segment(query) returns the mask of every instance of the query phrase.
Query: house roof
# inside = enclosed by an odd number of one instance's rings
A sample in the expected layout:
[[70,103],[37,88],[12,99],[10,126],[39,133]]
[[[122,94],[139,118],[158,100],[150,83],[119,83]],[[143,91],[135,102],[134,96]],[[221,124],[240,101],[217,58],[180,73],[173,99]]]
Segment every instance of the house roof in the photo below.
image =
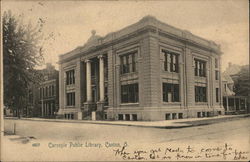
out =
[[241,66],[239,65],[234,64],[230,63],[229,62],[229,66],[226,68],[225,73],[228,75],[234,75],[240,72],[241,68]]
[[227,91],[223,92],[223,96],[231,96],[235,95],[235,92],[234,92],[227,87],[229,86],[226,86],[226,90]]
[[222,75],[222,80],[223,82],[227,82],[227,84],[234,84],[234,82],[230,76],[231,75],[229,75],[225,72],[223,72]]

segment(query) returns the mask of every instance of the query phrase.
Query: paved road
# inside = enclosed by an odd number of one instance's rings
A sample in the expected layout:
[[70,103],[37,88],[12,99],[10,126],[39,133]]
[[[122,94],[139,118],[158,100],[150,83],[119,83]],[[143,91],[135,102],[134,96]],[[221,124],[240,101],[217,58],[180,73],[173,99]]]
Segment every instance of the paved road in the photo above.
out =
[[173,141],[179,142],[186,141],[190,141],[194,140],[199,141],[216,141],[231,140],[236,139],[240,137],[248,140],[249,136],[250,128],[250,118],[242,119],[202,126],[193,127],[177,129],[170,129],[148,128],[137,127],[127,126],[105,125],[94,124],[78,123],[69,123],[47,122],[36,121],[14,120],[5,120],[5,130],[10,132],[13,127],[15,122],[16,126],[16,131],[18,135],[25,136],[32,136],[38,139],[47,140],[51,139],[54,140],[60,139],[61,140],[108,140],[106,141],[114,140],[118,140],[122,139],[128,141],[134,142],[135,141],[145,143],[159,143]]
[[[63,143],[71,141],[80,141],[105,144],[103,143],[107,141],[111,143],[120,143],[121,147],[125,141],[133,148],[143,148],[161,146],[181,146],[186,147],[187,145],[191,145],[195,147],[208,146],[206,145],[213,146],[223,145],[226,143],[241,149],[249,149],[250,129],[250,117],[236,120],[217,123],[209,125],[176,129],[170,129],[148,128],[128,126],[102,125],[97,124],[75,123],[42,122],[40,121],[10,120],[5,120],[4,127],[5,125],[5,131],[11,131],[15,122],[16,126],[16,133],[20,136],[32,136],[37,138],[33,141],[42,143],[47,147],[49,142],[56,143]],[[79,160],[76,152],[71,150],[66,151],[64,155],[59,157],[65,160]],[[102,156],[98,158],[94,156],[92,159],[97,160],[109,159],[111,155],[107,154],[104,149],[103,152],[97,152],[95,153],[104,155],[107,157]],[[8,148],[7,150],[9,157],[11,156],[13,147],[22,149],[12,145],[12,148]],[[47,160],[51,160],[51,158],[59,152],[54,152],[50,158],[46,154]],[[44,151],[39,150],[36,154],[41,156]],[[91,157],[82,155],[82,158],[86,158],[91,159]],[[92,153],[99,150],[92,150],[88,153]],[[22,146],[23,151],[24,150],[29,148]],[[5,144],[10,147],[11,143]],[[40,159],[36,156],[37,160],[45,159],[41,158]],[[76,154],[76,156],[71,156],[72,154]],[[120,160],[119,158],[113,160]],[[20,153],[20,150],[16,151]],[[89,149],[84,151],[90,151]]]

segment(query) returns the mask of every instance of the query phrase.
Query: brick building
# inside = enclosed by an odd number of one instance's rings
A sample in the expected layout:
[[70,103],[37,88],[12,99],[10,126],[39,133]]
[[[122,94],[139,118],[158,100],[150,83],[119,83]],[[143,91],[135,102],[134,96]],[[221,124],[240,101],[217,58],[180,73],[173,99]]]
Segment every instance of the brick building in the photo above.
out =
[[43,81],[42,81],[37,89],[37,90],[39,94],[38,103],[39,103],[38,108],[39,106],[39,115],[40,117],[49,118],[55,118],[56,116],[56,114],[59,108],[59,73],[55,68],[54,66],[48,63],[47,65],[46,63],[46,68],[42,70],[41,71],[43,77]]
[[204,39],[194,35],[187,31],[178,29],[162,22],[151,16],[146,16],[138,22],[116,32],[110,33],[103,37],[97,36],[93,30],[92,35],[85,45],[79,47],[59,57],[59,80],[60,108],[58,114],[60,117],[70,119],[88,119],[97,120],[101,119],[114,120],[161,120],[178,119],[192,117],[199,117],[212,116],[224,113],[221,89],[222,83],[220,74],[221,68],[220,58],[221,54],[220,47],[213,42]]

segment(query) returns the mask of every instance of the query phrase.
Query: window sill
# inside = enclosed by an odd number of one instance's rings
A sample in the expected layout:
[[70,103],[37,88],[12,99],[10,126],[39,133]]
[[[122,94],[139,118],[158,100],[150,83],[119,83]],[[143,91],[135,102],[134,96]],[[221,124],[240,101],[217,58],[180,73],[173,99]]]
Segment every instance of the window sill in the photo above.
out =
[[182,102],[169,102],[163,101],[163,104],[178,105],[182,104],[180,103]]
[[165,73],[174,74],[179,74],[179,72],[172,72],[164,70],[161,70]]
[[65,106],[65,108],[75,108],[75,104],[74,106]]
[[204,79],[208,77],[206,76],[196,76],[195,74],[195,78],[203,78]]
[[195,102],[195,105],[208,105],[208,103],[206,102]]
[[73,84],[66,84],[66,86],[70,86],[75,85],[75,83]]
[[122,77],[124,76],[131,75],[138,74],[138,72],[132,72],[128,73],[124,73],[122,74],[120,73],[121,78]]
[[137,102],[135,103],[121,103],[120,106],[126,106],[139,105],[139,103]]

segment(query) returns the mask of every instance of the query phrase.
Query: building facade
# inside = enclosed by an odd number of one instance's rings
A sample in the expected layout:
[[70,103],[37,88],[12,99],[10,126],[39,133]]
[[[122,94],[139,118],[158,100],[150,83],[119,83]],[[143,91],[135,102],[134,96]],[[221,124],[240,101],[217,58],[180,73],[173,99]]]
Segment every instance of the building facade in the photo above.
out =
[[56,116],[56,114],[59,108],[59,73],[55,68],[54,66],[48,63],[47,65],[46,63],[46,68],[41,71],[43,78],[43,79],[38,88],[37,89],[37,90],[39,94],[38,102],[39,116],[45,118],[55,118]]
[[149,120],[147,121],[177,119],[193,117],[205,117],[212,116],[224,113],[222,102],[222,94],[221,89],[222,83],[220,74],[221,70],[221,54],[220,47],[213,42],[204,39],[194,35],[190,32],[181,30],[164,23],[151,16],[146,16],[138,22],[123,29],[116,32],[110,33],[103,37],[97,36],[93,30],[92,35],[84,46],[81,46],[59,57],[59,80],[60,108],[58,114],[61,118],[73,119],[112,120]]

